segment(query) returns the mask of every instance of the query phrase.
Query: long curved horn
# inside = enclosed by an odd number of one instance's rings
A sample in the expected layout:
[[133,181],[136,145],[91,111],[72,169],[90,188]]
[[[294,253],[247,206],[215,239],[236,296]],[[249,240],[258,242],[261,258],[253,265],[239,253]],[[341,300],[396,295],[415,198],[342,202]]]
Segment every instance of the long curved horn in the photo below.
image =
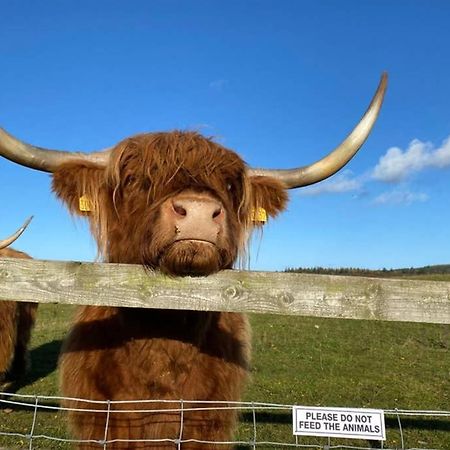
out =
[[330,153],[322,159],[310,165],[292,169],[258,169],[250,168],[248,172],[250,176],[269,176],[278,179],[284,183],[288,189],[298,188],[316,183],[329,177],[345,166],[361,147],[367,138],[378,116],[384,97],[387,86],[387,73],[383,73],[376,92],[367,110],[358,124],[342,143]]
[[25,230],[31,221],[33,217],[34,216],[30,216],[25,222],[22,226],[22,227],[18,229],[15,233],[8,238],[3,240],[0,240],[0,250],[7,247],[12,244],[15,240],[19,238],[20,236]]
[[101,166],[105,166],[108,160],[109,154],[108,149],[98,152],[93,153],[71,152],[56,150],[52,150],[39,147],[28,144],[21,141],[5,131],[4,129],[0,128],[0,155],[12,161],[24,166],[34,169],[46,172],[52,172],[62,163],[74,160],[84,160],[93,162]]

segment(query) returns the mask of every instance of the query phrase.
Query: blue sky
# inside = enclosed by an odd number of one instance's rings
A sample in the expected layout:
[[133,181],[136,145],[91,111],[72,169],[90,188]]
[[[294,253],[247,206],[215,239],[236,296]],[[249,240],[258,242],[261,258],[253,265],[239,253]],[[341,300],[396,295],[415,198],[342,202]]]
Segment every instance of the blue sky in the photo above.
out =
[[[445,0],[355,1],[183,1],[47,0],[41,1],[3,2],[0,20],[0,126],[26,141],[46,147],[89,151],[110,146],[129,135],[145,131],[196,129],[238,152],[251,166],[288,168],[312,163],[337,145],[356,124],[371,99],[383,70],[389,73],[389,88],[380,117],[366,144],[344,170],[327,181],[308,188],[291,191],[288,211],[265,227],[261,240],[252,248],[251,269],[281,270],[289,266],[307,266],[388,268],[450,263],[450,113],[450,26],[450,2]],[[94,260],[97,250],[83,222],[71,218],[49,191],[50,175],[28,170],[0,158],[0,237],[11,234],[30,213],[36,218],[15,246],[39,259]]]

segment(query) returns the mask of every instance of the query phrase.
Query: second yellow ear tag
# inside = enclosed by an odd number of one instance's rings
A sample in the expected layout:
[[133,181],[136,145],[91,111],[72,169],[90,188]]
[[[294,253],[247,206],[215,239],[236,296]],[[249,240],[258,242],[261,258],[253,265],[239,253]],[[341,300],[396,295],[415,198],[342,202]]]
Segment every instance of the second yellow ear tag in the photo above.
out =
[[92,212],[91,203],[88,197],[84,195],[83,196],[79,198],[79,210],[82,212]]
[[266,210],[264,208],[260,207],[256,209],[253,209],[252,212],[251,217],[253,222],[262,223],[266,223],[268,219]]

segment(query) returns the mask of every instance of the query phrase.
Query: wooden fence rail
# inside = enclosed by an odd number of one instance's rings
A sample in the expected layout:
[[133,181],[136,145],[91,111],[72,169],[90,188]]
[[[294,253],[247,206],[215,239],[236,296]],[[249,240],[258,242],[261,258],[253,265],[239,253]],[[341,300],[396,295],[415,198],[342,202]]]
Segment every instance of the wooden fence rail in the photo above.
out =
[[0,300],[30,301],[48,303],[154,308],[246,312],[375,320],[421,322],[450,324],[450,282],[302,274],[235,271],[224,271],[210,277],[168,277],[158,273],[147,272],[139,265],[45,261],[2,258],[0,262]]

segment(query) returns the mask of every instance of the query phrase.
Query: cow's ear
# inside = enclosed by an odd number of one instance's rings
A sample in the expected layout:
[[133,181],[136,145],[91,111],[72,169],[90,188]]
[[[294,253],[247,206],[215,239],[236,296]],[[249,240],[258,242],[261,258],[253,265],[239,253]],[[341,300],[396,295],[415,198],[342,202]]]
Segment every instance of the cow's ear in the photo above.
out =
[[104,201],[105,192],[104,188],[105,182],[105,170],[88,162],[72,162],[61,165],[53,173],[52,190],[61,201],[65,203],[71,213],[75,215],[88,216],[101,205]]
[[[288,195],[285,186],[279,181],[271,177],[261,176],[252,176],[250,180],[252,194],[251,197],[251,207],[255,214],[259,215],[260,208],[264,209],[268,216],[274,217],[285,209],[288,201]],[[255,220],[256,224],[261,221]]]

